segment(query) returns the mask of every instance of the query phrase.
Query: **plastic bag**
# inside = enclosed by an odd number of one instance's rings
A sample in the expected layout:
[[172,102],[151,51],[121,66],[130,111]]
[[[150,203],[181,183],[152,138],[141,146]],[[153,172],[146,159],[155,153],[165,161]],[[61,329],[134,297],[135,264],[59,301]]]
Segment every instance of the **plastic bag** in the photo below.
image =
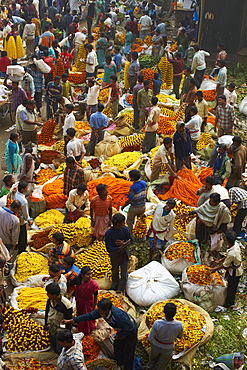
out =
[[107,158],[117,154],[120,154],[122,150],[122,149],[119,143],[118,142],[118,138],[115,136],[111,136],[111,135],[97,144],[96,143],[95,150],[95,157],[99,157],[102,155]]
[[45,73],[49,73],[51,71],[51,67],[47,64],[41,59],[37,60],[35,60],[35,63],[37,67],[41,72]]
[[213,143],[210,143],[203,149],[199,151],[197,151],[197,155],[199,155],[200,159],[204,160],[208,160],[210,158],[215,147],[215,143],[211,142]]
[[205,79],[204,81],[203,79],[201,86],[200,85],[200,90],[215,90],[216,88],[216,82],[213,80],[209,79]]
[[126,291],[129,297],[137,304],[143,306],[148,306],[159,300],[163,300],[172,298],[178,294],[180,289],[179,285],[172,275],[170,274],[168,270],[159,263],[153,260],[152,262],[130,274],[127,281]]
[[223,306],[225,302],[227,286],[226,288],[226,282],[223,278],[222,280],[225,286],[213,284],[209,285],[198,285],[190,282],[188,278],[186,268],[182,273],[182,287],[184,294],[185,298],[195,303],[199,303],[196,297],[199,297],[206,287],[207,288],[213,292],[213,302],[211,297],[208,298],[211,300],[212,306],[212,311],[209,312],[211,312],[218,306]]
[[[183,271],[188,267],[194,264],[194,262],[190,262],[185,259],[186,258],[181,258],[173,260],[169,260],[165,257],[165,253],[169,250],[170,247],[175,245],[176,244],[180,243],[179,241],[171,243],[164,252],[161,257],[161,262],[162,264],[170,273],[175,274],[182,274]],[[194,244],[195,248],[194,252],[196,263],[200,263],[200,249],[198,244],[197,241],[194,241],[190,240],[187,242],[190,242]]]
[[186,236],[188,240],[192,240],[196,239],[196,217],[194,217],[186,226]]
[[246,97],[240,102],[239,107],[239,112],[245,115],[246,117],[247,115],[247,97]]

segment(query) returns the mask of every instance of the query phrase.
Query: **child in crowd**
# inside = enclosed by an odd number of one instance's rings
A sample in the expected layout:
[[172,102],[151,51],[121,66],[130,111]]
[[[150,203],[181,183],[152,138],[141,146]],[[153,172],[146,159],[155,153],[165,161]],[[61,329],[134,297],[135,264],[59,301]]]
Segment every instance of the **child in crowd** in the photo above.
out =
[[236,104],[237,100],[237,95],[235,91],[235,87],[236,87],[235,83],[230,83],[228,89],[229,92],[227,96],[227,104],[229,104],[233,106],[233,108]]
[[71,101],[73,101],[73,96],[70,82],[68,80],[69,75],[67,73],[63,73],[65,74],[62,74],[62,79],[61,84],[63,89],[62,94],[65,97]]
[[153,83],[153,90],[155,95],[156,95],[160,94],[160,90],[162,83],[161,76],[161,72],[159,68],[158,67],[158,72],[156,73],[154,73],[154,78],[152,79]]
[[[75,262],[74,258],[70,257],[65,257],[62,263],[62,272],[68,281],[68,282],[73,279],[80,274],[80,269],[73,263]],[[69,297],[73,293],[76,287],[77,286],[74,286],[70,287],[68,283],[68,287],[69,286],[67,293],[68,291]]]
[[65,45],[64,47],[63,45],[63,52],[61,52],[61,57],[63,61],[65,71],[68,73],[69,69],[70,69],[73,57],[68,51],[69,47]]
[[5,51],[1,51],[0,66],[0,77],[4,77],[5,78],[6,76],[7,66],[11,65],[11,61],[10,58],[7,57],[7,52]]

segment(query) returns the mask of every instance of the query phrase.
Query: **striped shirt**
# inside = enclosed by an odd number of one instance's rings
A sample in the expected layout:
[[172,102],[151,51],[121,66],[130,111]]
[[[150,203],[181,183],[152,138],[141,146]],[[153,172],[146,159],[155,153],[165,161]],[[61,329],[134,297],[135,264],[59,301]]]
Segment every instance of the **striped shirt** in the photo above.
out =
[[90,207],[94,210],[95,215],[100,216],[105,216],[109,214],[109,208],[113,207],[112,206],[112,197],[108,195],[106,199],[107,200],[102,200],[97,194],[91,201]]
[[239,205],[239,209],[246,209],[247,207],[247,191],[241,188],[237,187],[232,187],[229,191],[230,202],[231,204],[236,203],[240,204]]
[[40,71],[33,71],[32,69],[28,68],[27,67],[28,72],[33,78],[33,80],[35,88],[35,92],[42,92],[42,88],[43,89],[45,88],[44,73]]
[[52,101],[55,102],[56,102],[56,97],[62,95],[62,86],[61,84],[55,85],[55,83],[53,82],[49,82],[47,86],[47,98]]
[[57,365],[57,369],[60,370],[86,370],[86,367],[84,363],[84,356],[82,350],[82,340],[83,334],[81,333],[76,333],[78,334],[73,334],[73,338],[75,342],[73,346],[67,350],[66,351],[64,347],[61,353],[58,358]]
[[127,196],[130,201],[131,199],[131,206],[134,207],[144,207],[146,202],[147,186],[146,182],[141,180],[134,182],[132,186],[131,185],[130,190]]

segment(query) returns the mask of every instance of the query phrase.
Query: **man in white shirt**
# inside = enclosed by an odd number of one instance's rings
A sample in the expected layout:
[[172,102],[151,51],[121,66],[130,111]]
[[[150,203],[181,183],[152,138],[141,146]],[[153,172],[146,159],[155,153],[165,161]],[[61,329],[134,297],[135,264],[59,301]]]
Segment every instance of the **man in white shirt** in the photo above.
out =
[[29,16],[27,24],[24,27],[22,38],[25,41],[26,45],[26,55],[27,59],[31,59],[29,58],[34,54],[35,46],[35,33],[36,27],[34,23],[32,23],[32,18],[30,17]]
[[67,157],[72,157],[77,161],[81,161],[84,157],[86,152],[85,148],[81,139],[75,138],[75,136],[76,132],[74,128],[68,128],[66,132],[68,140],[69,140],[67,146]]
[[230,83],[228,89],[227,100],[227,104],[228,104],[234,107],[236,105],[237,101],[237,95],[235,91],[235,85],[236,87],[235,83]]
[[16,125],[16,129],[19,134],[21,134],[22,127],[21,124],[22,126],[22,121],[20,117],[20,113],[26,106],[28,102],[28,98],[23,98],[23,100],[22,104],[19,105],[16,110],[15,119]]
[[5,18],[3,21],[2,19],[3,28],[3,32],[2,30],[3,34],[3,38],[4,40],[7,36],[10,31],[11,33],[11,27],[7,20]]
[[73,110],[74,108],[73,104],[66,104],[65,107],[66,112],[66,116],[64,122],[63,131],[63,135],[64,137],[67,136],[67,129],[76,127],[75,126],[75,117],[73,113]]
[[79,47],[85,42],[86,38],[85,32],[84,29],[86,28],[83,28],[82,31],[76,32],[74,37],[73,42],[75,47],[74,54],[74,60],[76,61],[78,53]]
[[91,44],[87,44],[85,47],[86,51],[88,52],[86,60],[81,60],[86,63],[86,78],[92,77],[94,76],[95,68],[98,64],[96,52],[94,51],[92,46]]
[[197,79],[198,83],[198,88],[199,88],[202,82],[204,74],[205,74],[206,66],[205,58],[206,56],[210,56],[210,53],[200,49],[199,45],[194,45],[193,48],[195,52],[192,62],[192,66],[191,67],[192,71],[195,70],[196,70],[194,77],[195,78]]
[[76,189],[72,189],[69,193],[69,196],[67,201],[66,202],[66,207],[69,213],[68,212],[68,217],[70,220],[75,222],[79,217],[85,216],[85,212],[89,211],[90,207],[89,194],[87,190],[86,184],[82,183],[81,182]]
[[171,175],[172,176],[177,177],[177,175],[175,172],[175,163],[174,148],[171,137],[165,137],[163,141],[163,146],[162,144],[154,156],[152,170],[150,180],[151,183],[156,180],[158,179],[162,164],[166,164],[168,171]]
[[26,249],[27,243],[27,231],[26,224],[28,223],[30,227],[32,224],[31,217],[30,219],[29,213],[28,202],[24,194],[28,191],[28,183],[25,181],[20,181],[18,185],[18,189],[16,193],[14,194],[14,198],[15,200],[20,202],[21,203],[20,216],[20,231],[17,248],[18,248],[18,254],[22,253]]
[[202,119],[199,115],[198,113],[198,109],[194,106],[192,106],[190,110],[191,118],[186,124],[185,122],[185,126],[189,129],[191,137],[191,142],[193,154],[196,155],[196,145],[200,137],[201,131]]
[[219,70],[218,75],[216,81],[217,85],[216,86],[216,91],[217,97],[224,94],[224,92],[227,82],[227,69],[225,66],[225,60],[219,60],[221,61],[217,61],[217,63],[220,69]]
[[140,27],[140,31],[139,35],[141,40],[144,41],[144,40],[148,34],[149,33],[149,29],[152,25],[152,19],[148,16],[148,12],[146,11],[145,11],[143,16],[141,17],[139,21]]
[[88,121],[89,121],[91,114],[96,112],[97,108],[99,92],[100,92],[100,86],[101,86],[98,81],[96,81],[94,77],[89,79],[88,78],[87,86],[88,84],[87,103],[87,109],[86,114],[87,112],[87,117]]

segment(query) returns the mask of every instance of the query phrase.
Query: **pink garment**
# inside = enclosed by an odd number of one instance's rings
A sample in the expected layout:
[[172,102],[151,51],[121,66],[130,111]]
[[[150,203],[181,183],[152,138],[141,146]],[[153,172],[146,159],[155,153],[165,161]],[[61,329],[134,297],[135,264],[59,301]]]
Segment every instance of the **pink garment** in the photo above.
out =
[[[77,317],[78,316],[91,312],[93,310],[94,300],[94,294],[99,290],[99,286],[96,281],[95,282],[92,278],[89,282],[83,283],[76,288],[75,295],[77,313]],[[79,322],[78,328],[79,332],[83,332],[86,335],[90,335],[91,331],[96,329],[95,320],[91,321]]]
[[97,240],[100,236],[104,236],[106,231],[108,230],[109,226],[108,227],[109,221],[109,214],[102,216],[95,215],[95,225],[93,229],[93,235]]

